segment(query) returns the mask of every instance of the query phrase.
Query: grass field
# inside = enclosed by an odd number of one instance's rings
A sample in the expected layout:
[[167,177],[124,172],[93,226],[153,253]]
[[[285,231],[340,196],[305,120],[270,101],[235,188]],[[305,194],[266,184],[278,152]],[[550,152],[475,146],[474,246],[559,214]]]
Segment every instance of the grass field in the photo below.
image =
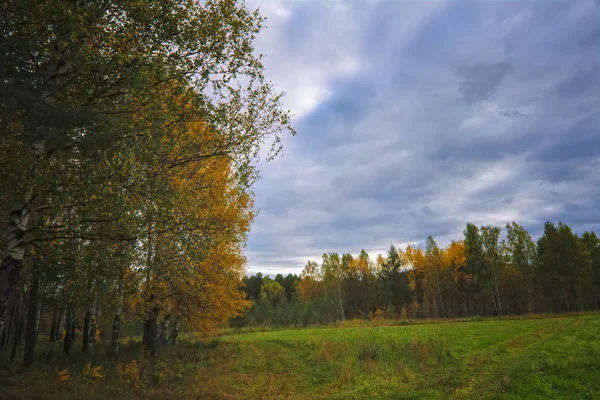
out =
[[108,397],[246,399],[402,399],[461,398],[600,399],[600,314],[524,319],[386,326],[346,327],[288,330],[227,335],[212,341],[186,341],[174,348],[165,349],[159,358],[129,361],[141,354],[134,343],[127,345],[121,362],[97,356],[86,369],[84,358],[34,368],[28,371],[5,367],[1,384],[5,389],[0,395],[12,398],[104,398]]

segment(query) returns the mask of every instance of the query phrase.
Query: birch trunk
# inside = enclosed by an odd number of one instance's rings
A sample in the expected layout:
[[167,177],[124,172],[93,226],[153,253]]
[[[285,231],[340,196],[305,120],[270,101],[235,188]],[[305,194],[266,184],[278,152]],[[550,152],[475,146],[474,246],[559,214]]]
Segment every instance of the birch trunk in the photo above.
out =
[[157,309],[156,318],[152,320],[154,325],[153,334],[151,348],[151,355],[156,357],[157,353],[157,347],[159,343],[161,330],[159,325],[158,322],[158,311]]
[[32,283],[29,291],[29,295],[27,315],[27,319],[25,339],[24,360],[24,366],[32,365],[34,358],[38,315],[37,315],[39,299],[38,292],[39,294],[39,260],[34,260],[32,267]]
[[165,345],[167,344],[167,333],[170,320],[170,314],[167,314],[167,315],[161,324],[160,328],[159,343]]
[[491,286],[489,279],[487,282],[488,283],[488,287],[490,292],[490,297],[491,295],[493,305],[496,312],[499,316],[498,309],[495,298],[494,293]]
[[98,294],[96,289],[94,300],[91,305],[91,315],[89,333],[88,341],[90,350],[92,350],[96,342],[97,320],[97,314]]
[[345,321],[345,315],[344,311],[343,302],[341,291],[340,279],[338,277],[337,281],[337,285],[338,297],[340,307],[341,315],[341,320],[344,321]]
[[442,313],[442,317],[445,317],[446,315],[443,299],[440,285],[439,280],[439,272],[437,272],[436,275],[436,284],[438,292],[438,296],[440,301],[440,306]]
[[120,313],[117,313],[114,318],[112,328],[112,351],[114,355],[117,355],[119,351],[120,347],[120,340],[119,336],[120,332]]
[[496,272],[494,269],[494,276],[496,292],[498,304],[498,307],[500,315],[503,313],[501,300],[499,292],[499,286]]
[[38,299],[36,307],[36,312],[35,333],[35,342],[37,343],[38,340],[41,323],[41,318],[43,310],[43,304],[40,302],[39,297],[39,293],[38,295]]
[[120,319],[122,311],[123,295],[124,286],[123,277],[122,273],[119,283],[119,291],[118,306],[117,311],[114,318],[112,328],[112,348],[113,354],[117,355],[119,350],[120,344]]
[[99,321],[101,317],[101,303],[99,294],[96,291],[96,320]]
[[0,266],[0,334],[4,331],[6,323],[8,306],[10,301],[11,295],[17,286],[23,264],[23,260],[25,249],[25,245],[24,234],[27,228],[30,213],[28,206],[23,206],[22,208],[14,210],[10,213],[6,230],[4,235],[3,248],[3,257]]
[[177,337],[179,333],[180,322],[181,321],[177,320],[174,325],[173,330],[171,334],[168,339],[168,344],[176,344]]
[[528,275],[527,280],[528,302],[528,314],[533,314],[533,293],[531,281],[531,279]]

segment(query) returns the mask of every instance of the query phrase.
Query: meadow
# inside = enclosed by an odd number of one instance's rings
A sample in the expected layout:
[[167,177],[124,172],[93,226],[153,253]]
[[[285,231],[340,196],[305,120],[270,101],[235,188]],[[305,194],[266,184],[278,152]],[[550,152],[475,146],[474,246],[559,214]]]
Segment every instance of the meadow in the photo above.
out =
[[145,357],[136,339],[124,344],[120,361],[112,359],[97,349],[95,355],[73,355],[70,359],[37,364],[27,370],[3,364],[0,383],[2,398],[88,398],[120,398],[293,399],[402,399],[461,398],[544,399],[551,398],[600,399],[600,314],[587,314],[519,319],[494,319],[413,324],[407,321],[376,323],[353,321],[334,327],[226,334],[210,340],[186,338],[178,345],[164,348],[158,357]]

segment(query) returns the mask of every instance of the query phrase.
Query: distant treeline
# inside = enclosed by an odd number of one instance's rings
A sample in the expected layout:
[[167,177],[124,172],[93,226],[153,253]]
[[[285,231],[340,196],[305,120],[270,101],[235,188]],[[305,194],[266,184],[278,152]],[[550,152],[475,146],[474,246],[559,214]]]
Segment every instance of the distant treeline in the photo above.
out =
[[454,241],[444,248],[439,247],[431,236],[427,238],[425,249],[408,246],[403,250],[391,245],[386,256],[380,255],[373,261],[363,249],[357,257],[350,254],[325,253],[320,266],[314,261],[309,261],[300,276],[290,274],[285,277],[280,274],[273,279],[260,273],[246,278],[245,291],[253,305],[246,314],[233,320],[233,326],[274,325],[303,325],[329,323],[350,318],[433,318],[514,315],[545,312],[565,312],[598,309],[600,302],[600,240],[595,232],[584,232],[580,237],[565,223],[546,223],[543,234],[536,243],[523,227],[514,222],[507,225],[504,235],[500,227],[467,225],[462,240]]

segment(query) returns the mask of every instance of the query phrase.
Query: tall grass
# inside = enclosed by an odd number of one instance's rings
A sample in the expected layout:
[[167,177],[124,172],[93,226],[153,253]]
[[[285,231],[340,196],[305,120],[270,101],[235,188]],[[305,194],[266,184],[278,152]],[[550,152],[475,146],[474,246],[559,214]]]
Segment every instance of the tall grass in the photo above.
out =
[[84,354],[76,351],[67,359],[58,354],[51,362],[40,362],[32,368],[25,369],[18,365],[2,365],[5,373],[0,381],[0,385],[4,388],[0,393],[0,398],[23,399],[48,399],[52,398],[69,399],[139,398],[164,397],[185,398],[182,392],[189,391],[190,387],[187,381],[193,376],[199,376],[211,368],[237,356],[239,347],[236,343],[223,342],[218,339],[206,340],[182,340],[178,345],[160,348],[158,357],[147,357],[138,340],[131,338],[122,347],[118,357],[113,356],[103,348],[97,348],[94,354]]
[[42,354],[38,354],[38,363],[24,370],[19,361],[12,365],[0,363],[0,398],[41,399],[167,398],[171,400],[194,398],[223,399],[406,398],[495,398],[506,395],[510,398],[566,398],[570,395],[580,398],[600,398],[600,381],[596,378],[600,367],[600,314],[576,317],[538,316],[525,320],[486,319],[484,323],[453,320],[454,324],[422,325],[399,321],[349,321],[335,326],[349,329],[308,329],[202,339],[187,334],[176,346],[160,347],[158,357],[147,357],[138,338],[125,339],[118,359],[98,345],[90,355],[75,351],[67,360],[57,352],[50,362],[45,361]]

